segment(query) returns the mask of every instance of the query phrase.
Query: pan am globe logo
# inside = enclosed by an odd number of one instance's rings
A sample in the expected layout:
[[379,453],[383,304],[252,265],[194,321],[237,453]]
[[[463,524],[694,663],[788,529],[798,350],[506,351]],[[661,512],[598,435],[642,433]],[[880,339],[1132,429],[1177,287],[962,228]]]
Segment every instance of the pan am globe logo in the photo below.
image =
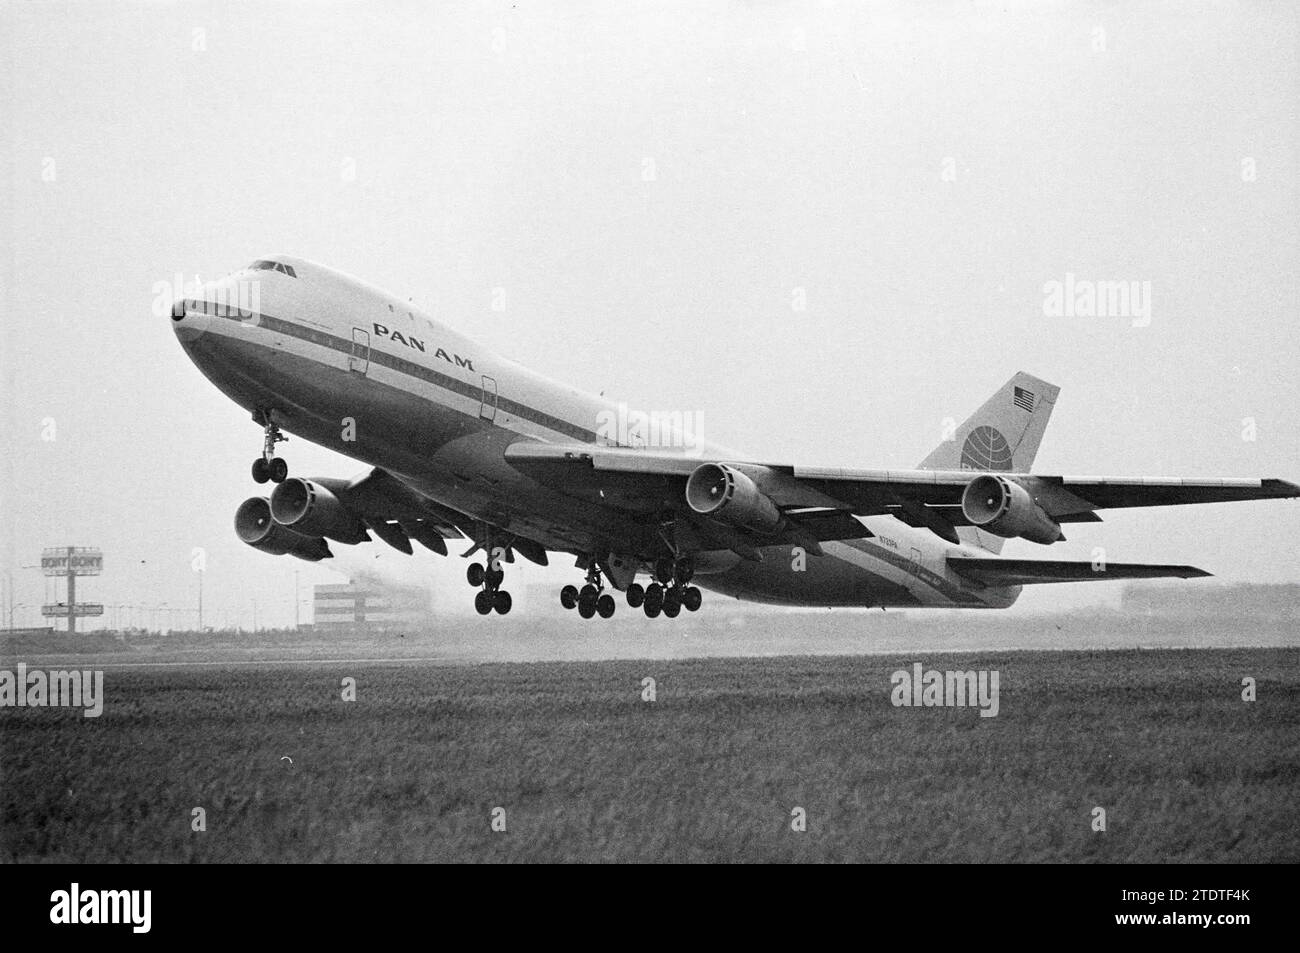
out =
[[1008,471],[1012,469],[1012,449],[1004,436],[995,428],[981,425],[971,432],[965,440],[961,453],[960,464],[962,469],[993,471]]

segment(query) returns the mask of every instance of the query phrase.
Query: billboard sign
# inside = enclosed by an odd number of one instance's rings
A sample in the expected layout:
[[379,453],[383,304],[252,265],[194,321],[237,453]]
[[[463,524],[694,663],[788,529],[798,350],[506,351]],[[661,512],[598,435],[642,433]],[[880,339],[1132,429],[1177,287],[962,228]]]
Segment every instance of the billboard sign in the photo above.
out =
[[[93,616],[102,616],[104,611],[104,604],[84,603],[76,603],[75,608],[76,617]],[[69,613],[69,607],[67,603],[56,603],[54,604],[46,604],[41,607],[42,617],[67,617]]]
[[70,572],[75,575],[99,575],[102,571],[102,553],[98,548],[76,547],[48,548],[42,551],[41,568],[46,576],[64,576]]

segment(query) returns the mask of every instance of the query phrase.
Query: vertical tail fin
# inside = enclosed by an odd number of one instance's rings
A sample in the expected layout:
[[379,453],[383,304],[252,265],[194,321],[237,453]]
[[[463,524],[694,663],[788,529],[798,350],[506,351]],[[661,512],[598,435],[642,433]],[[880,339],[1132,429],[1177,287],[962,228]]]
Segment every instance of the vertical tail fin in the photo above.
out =
[[[919,464],[920,469],[965,469],[991,471],[1029,472],[1036,455],[1060,389],[1056,386],[1023,372],[1018,372],[1009,380],[970,417],[956,428],[951,439],[946,439]],[[970,527],[960,527],[957,532],[962,541],[996,553],[1001,551],[1003,539]]]

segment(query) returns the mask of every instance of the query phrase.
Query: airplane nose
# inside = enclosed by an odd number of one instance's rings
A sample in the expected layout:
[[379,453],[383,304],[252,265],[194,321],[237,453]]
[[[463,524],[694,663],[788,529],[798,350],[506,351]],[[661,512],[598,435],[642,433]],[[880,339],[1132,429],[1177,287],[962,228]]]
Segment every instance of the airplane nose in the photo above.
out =
[[184,343],[189,343],[197,340],[206,332],[206,322],[203,315],[198,313],[192,315],[188,313],[185,300],[181,298],[174,301],[171,307],[171,318],[175,334]]

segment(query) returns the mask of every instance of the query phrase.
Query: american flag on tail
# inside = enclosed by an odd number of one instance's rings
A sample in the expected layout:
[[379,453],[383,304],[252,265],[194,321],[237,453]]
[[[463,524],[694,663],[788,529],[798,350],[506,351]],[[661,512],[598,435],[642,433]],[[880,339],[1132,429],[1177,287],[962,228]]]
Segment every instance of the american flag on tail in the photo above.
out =
[[1015,385],[1013,393],[1013,403],[1018,407],[1031,413],[1034,409],[1035,396],[1033,392]]

